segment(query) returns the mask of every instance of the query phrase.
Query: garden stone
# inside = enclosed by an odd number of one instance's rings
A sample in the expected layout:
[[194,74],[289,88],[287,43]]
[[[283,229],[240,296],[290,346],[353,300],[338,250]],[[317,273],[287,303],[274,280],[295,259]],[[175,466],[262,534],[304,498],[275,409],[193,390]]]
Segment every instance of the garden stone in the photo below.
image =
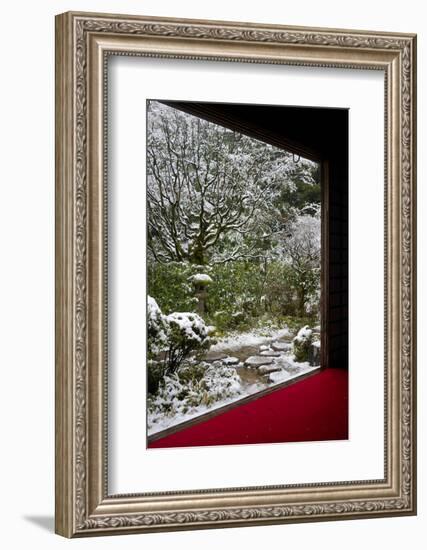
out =
[[204,361],[208,362],[221,361],[227,358],[227,355],[222,353],[214,352],[208,352],[206,355],[201,358]]
[[268,378],[269,381],[273,383],[282,382],[289,378],[290,376],[290,374],[287,375],[287,373],[281,372],[279,374],[275,372],[276,373],[271,373]]
[[222,360],[223,364],[228,365],[236,365],[239,363],[239,359],[237,357],[233,357],[229,356]]
[[259,355],[265,357],[280,357],[281,353],[277,351],[271,350],[263,350],[265,351],[261,351]]
[[291,348],[291,344],[284,342],[273,342],[272,345],[273,350],[278,351],[285,351]]
[[286,358],[282,356],[282,357],[276,360],[275,359],[275,364],[281,367],[282,370],[284,370],[289,373],[295,373],[300,371],[301,370],[299,366],[293,364]]
[[271,365],[266,365],[259,367],[258,371],[259,373],[264,375],[266,374],[270,374],[274,372],[277,372],[282,370],[280,366],[273,364]]
[[309,362],[311,366],[316,366],[320,365],[320,342],[316,341],[311,344],[309,352]]
[[246,359],[245,364],[247,366],[256,368],[273,363],[273,359],[269,357],[255,356],[250,356],[250,357]]

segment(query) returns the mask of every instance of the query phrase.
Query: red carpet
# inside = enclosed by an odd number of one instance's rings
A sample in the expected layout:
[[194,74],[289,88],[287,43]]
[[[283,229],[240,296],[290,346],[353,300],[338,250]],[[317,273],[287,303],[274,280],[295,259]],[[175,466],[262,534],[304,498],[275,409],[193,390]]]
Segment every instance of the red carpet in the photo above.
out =
[[322,371],[306,379],[223,413],[217,416],[148,444],[150,448],[182,447],[237,444],[291,442],[348,439],[348,371],[330,368]]

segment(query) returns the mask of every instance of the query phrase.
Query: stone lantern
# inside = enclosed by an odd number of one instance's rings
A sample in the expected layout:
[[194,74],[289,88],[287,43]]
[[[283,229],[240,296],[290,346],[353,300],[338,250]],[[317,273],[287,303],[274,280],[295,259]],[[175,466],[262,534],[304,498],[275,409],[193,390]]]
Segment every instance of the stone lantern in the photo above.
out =
[[206,311],[206,307],[207,289],[209,285],[213,282],[212,278],[206,274],[195,274],[189,278],[189,279],[193,285],[195,295],[198,301],[197,304],[197,313],[203,317]]

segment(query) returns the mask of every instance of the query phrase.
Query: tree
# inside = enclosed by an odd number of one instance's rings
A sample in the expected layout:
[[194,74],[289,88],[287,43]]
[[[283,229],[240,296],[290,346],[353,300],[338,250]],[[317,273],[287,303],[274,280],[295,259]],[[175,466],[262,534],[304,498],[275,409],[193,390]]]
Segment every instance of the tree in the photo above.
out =
[[201,265],[258,257],[265,244],[264,234],[271,233],[271,212],[284,189],[292,186],[292,175],[296,169],[301,173],[301,166],[295,166],[289,153],[259,141],[156,102],[151,101],[148,108],[147,179],[148,219],[148,248],[155,261],[165,263],[175,261]]
[[[306,305],[308,298],[320,288],[321,243],[320,206],[308,205],[307,210],[303,209],[300,214],[295,217],[294,221],[290,224],[289,231],[283,238],[280,244],[281,253],[292,268],[292,274],[293,284],[298,296],[298,311],[300,316],[306,315]],[[314,214],[306,213],[306,211],[314,211]]]

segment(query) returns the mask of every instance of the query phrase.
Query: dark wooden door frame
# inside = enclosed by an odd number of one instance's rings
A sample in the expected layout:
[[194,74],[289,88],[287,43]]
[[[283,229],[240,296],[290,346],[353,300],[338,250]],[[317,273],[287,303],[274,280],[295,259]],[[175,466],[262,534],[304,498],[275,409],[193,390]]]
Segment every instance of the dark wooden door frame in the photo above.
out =
[[321,328],[321,352],[320,363],[322,369],[329,367],[329,316],[330,307],[329,298],[329,258],[330,254],[329,223],[329,161],[325,159],[320,162],[321,178],[321,285],[321,302],[320,306]]

